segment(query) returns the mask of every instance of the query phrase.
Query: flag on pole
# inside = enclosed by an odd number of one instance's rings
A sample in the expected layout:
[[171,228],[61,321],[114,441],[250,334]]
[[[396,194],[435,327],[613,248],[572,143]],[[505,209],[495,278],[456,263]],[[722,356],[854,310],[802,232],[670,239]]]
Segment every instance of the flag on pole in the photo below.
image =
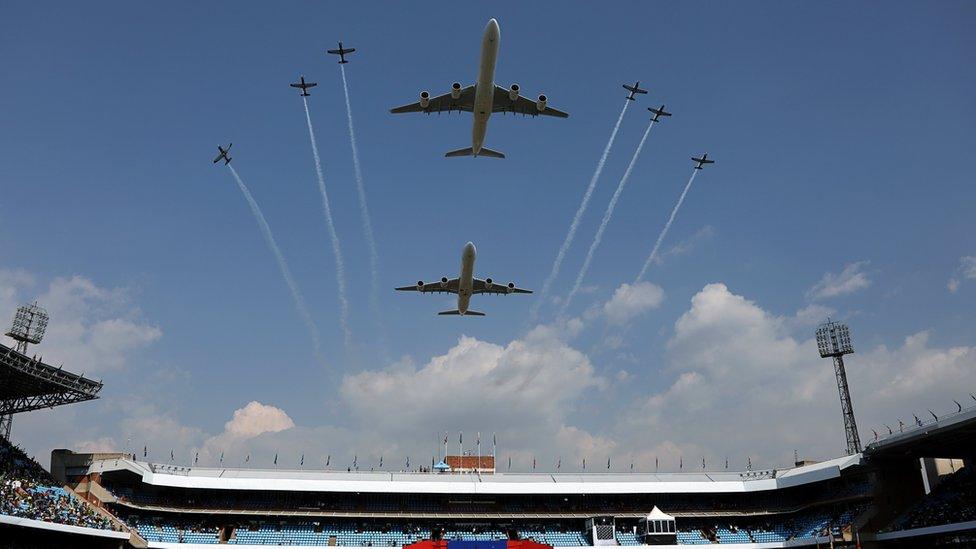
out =
[[248,463],[249,461],[250,455],[249,452],[246,456],[245,461],[245,463]]
[[459,431],[459,444],[463,444],[463,432]]
[[493,433],[492,436],[492,457],[494,457],[496,452],[497,441],[495,433]]
[[274,461],[275,466],[277,463],[278,458],[278,454],[276,453],[275,452]]
[[381,454],[379,461],[379,467],[382,468],[383,464],[383,457]]
[[561,467],[561,456],[557,461],[557,467],[555,468],[560,469]]
[[510,471],[512,464],[512,460],[510,455],[508,458],[508,468]]
[[171,448],[171,461],[173,461],[175,459],[174,454],[174,452]]
[[747,457],[747,470],[751,471],[752,469],[751,456]]
[[727,471],[728,467],[728,463],[729,461],[727,456],[725,459],[725,468]]
[[634,463],[632,462],[630,465],[630,471],[633,471],[634,467]]
[[445,446],[448,442],[448,432],[445,432],[445,434],[443,444],[445,444]]
[[199,452],[196,452],[194,462],[194,464],[197,464],[198,462],[199,456]]
[[148,448],[147,444],[145,447],[144,445],[143,457],[146,458],[147,456]]
[[534,471],[536,468],[536,459],[537,458],[533,457],[533,465],[532,467]]
[[358,455],[355,455],[354,453],[353,468],[359,468],[357,467],[358,459]]
[[222,451],[219,458],[219,461],[222,465],[224,458],[224,452]]
[[582,467],[584,471],[586,468],[586,461],[584,457],[582,460]]
[[302,454],[300,460],[300,466],[303,466],[304,464],[304,454]]
[[659,462],[658,457],[655,457],[655,470],[657,470],[659,466]]
[[683,469],[683,456],[682,456],[680,457],[679,458],[679,469]]
[[331,454],[328,454],[327,457],[326,466],[327,468],[330,464],[331,458]]
[[607,467],[608,471],[611,467],[611,459],[612,458],[608,457]]
[[704,470],[706,466],[705,463],[705,458],[703,455],[702,460],[702,469]]
[[405,468],[408,469],[410,468],[410,460],[408,455],[406,458],[406,463]]

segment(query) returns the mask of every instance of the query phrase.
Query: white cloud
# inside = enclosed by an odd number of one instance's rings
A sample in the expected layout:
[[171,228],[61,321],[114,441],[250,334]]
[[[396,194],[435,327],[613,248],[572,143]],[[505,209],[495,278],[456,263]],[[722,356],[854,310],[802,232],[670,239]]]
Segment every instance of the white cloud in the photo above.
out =
[[865,271],[868,264],[867,260],[847,264],[839,274],[825,273],[819,282],[807,292],[807,296],[812,299],[825,299],[850,294],[870,286],[872,282]]
[[652,309],[659,307],[664,298],[664,292],[661,287],[649,282],[639,282],[632,285],[625,283],[616,289],[611,299],[604,304],[603,311],[609,323],[617,325],[625,324],[634,318]]
[[[689,448],[697,447],[713,461],[731,453],[736,464],[749,456],[766,464],[787,464],[795,447],[805,455],[823,458],[842,454],[844,438],[831,362],[820,359],[808,328],[804,328],[800,339],[792,333],[798,324],[796,316],[781,317],[770,313],[721,284],[709,284],[692,298],[691,308],[675,323],[675,332],[668,345],[668,365],[675,378],[663,388],[634,406],[627,423],[629,431],[643,431],[656,440],[669,442],[688,456]],[[976,347],[936,348],[926,332],[907,337],[902,345],[892,351],[883,346],[848,357],[847,371],[862,437],[866,442],[870,428],[929,407],[953,408],[950,400],[959,387],[976,384]]]
[[5,313],[12,316],[17,305],[35,299],[47,310],[51,318],[44,338],[41,344],[32,348],[30,352],[42,355],[46,363],[63,364],[70,370],[79,373],[92,374],[123,368],[129,363],[134,354],[160,338],[163,332],[157,327],[142,320],[126,289],[104,289],[85,277],[55,278],[40,295],[30,295],[26,291],[34,286],[34,278],[23,271],[0,270],[0,305]]
[[957,292],[962,282],[966,280],[976,280],[976,256],[964,256],[960,258],[960,263],[954,275],[949,280],[947,284],[948,290],[952,293]]
[[605,386],[605,381],[595,375],[593,366],[585,355],[560,339],[563,329],[540,326],[523,338],[502,346],[464,335],[446,354],[434,357],[420,368],[408,363],[346,377],[340,389],[341,403],[358,425],[405,446],[424,448],[432,430],[446,430],[456,433],[450,437],[456,441],[458,430],[465,430],[468,443],[474,441],[475,431],[481,430],[483,444],[488,438],[488,431],[497,431],[507,451],[518,453],[549,449],[569,451],[587,444],[592,437],[568,423],[567,419],[587,392]]
[[236,438],[247,439],[269,432],[279,432],[294,427],[294,422],[282,409],[272,406],[263,404],[256,401],[252,401],[242,408],[235,411],[232,419],[225,424],[225,433]]

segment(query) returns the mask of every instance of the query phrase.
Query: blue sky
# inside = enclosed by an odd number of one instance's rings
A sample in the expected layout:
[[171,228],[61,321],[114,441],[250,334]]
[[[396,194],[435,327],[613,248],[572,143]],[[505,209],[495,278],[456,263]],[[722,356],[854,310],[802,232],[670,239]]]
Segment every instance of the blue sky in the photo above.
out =
[[[708,370],[683,354],[679,322],[710,283],[718,283],[777,320],[777,340],[807,341],[814,327],[794,321],[798,311],[833,314],[852,323],[856,345],[880,361],[922,332],[931,355],[973,361],[975,286],[964,258],[976,255],[975,188],[966,164],[976,143],[976,71],[971,62],[976,8],[966,3],[565,3],[493,10],[463,3],[446,10],[404,4],[260,3],[157,4],[12,2],[0,22],[0,164],[3,168],[0,233],[10,285],[4,304],[57,294],[53,282],[77,276],[91,282],[83,311],[63,309],[82,329],[118,317],[142,329],[135,344],[117,343],[118,367],[99,365],[91,337],[79,339],[94,360],[79,366],[107,379],[103,400],[75,411],[36,416],[33,438],[15,428],[32,449],[94,441],[117,445],[146,436],[121,418],[137,404],[192,430],[185,444],[201,446],[250,400],[279,407],[301,428],[366,429],[351,414],[350,398],[369,406],[376,394],[356,395],[350,378],[416,368],[458,346],[461,335],[500,347],[523,340],[533,296],[474,300],[485,318],[442,318],[446,298],[394,294],[392,286],[456,275],[462,244],[471,239],[479,247],[477,274],[540,289],[624,99],[620,83],[637,79],[651,91],[630,108],[552,296],[568,292],[602,214],[647,122],[645,107],[665,103],[674,114],[651,134],[570,315],[587,325],[578,332],[546,302],[539,320],[591,366],[593,379],[568,394],[554,424],[605,437],[602,443],[560,440],[568,452],[601,444],[640,456],[648,451],[609,434],[643,398],[666,390],[688,373]],[[492,118],[486,145],[507,153],[508,159],[444,159],[443,152],[470,144],[470,115],[392,116],[388,109],[475,79],[480,33],[491,16],[501,24],[498,84],[520,83],[525,94],[547,93],[552,105],[571,113],[569,120]],[[379,251],[382,319],[395,367],[385,364],[375,317],[368,307],[368,253],[360,223],[338,66],[322,52],[341,39],[358,49],[347,68],[364,176]],[[718,162],[698,178],[663,248],[672,251],[647,277],[664,295],[622,326],[594,319],[617,288],[635,277],[691,170],[689,156],[707,150]],[[338,324],[334,263],[320,209],[301,101],[288,85],[301,73],[319,84],[309,101],[347,267],[354,348],[346,353]],[[215,143],[234,142],[234,164],[261,205],[318,324],[328,364],[320,365],[276,265],[227,169],[210,166]],[[442,416],[417,416],[419,432],[515,430],[517,418],[466,419],[445,401]],[[809,450],[827,454],[843,442],[830,385],[822,403],[825,430],[838,444]],[[828,273],[840,275],[848,265],[855,282],[840,294],[819,299],[812,290]],[[350,437],[346,446],[384,443],[406,453],[413,431],[396,429],[378,442]],[[722,455],[722,444],[662,433],[679,448]],[[950,401],[935,388],[908,401],[923,409]],[[766,456],[791,455],[790,441],[765,440]],[[52,428],[58,416],[84,424],[69,436]],[[53,343],[50,352],[71,368],[76,351]],[[532,378],[540,386],[563,383],[557,369],[553,379]],[[527,442],[516,449],[527,455],[546,451]],[[974,388],[972,369],[966,378],[947,381]],[[490,398],[471,407],[499,406]],[[708,407],[721,412],[723,397]]]

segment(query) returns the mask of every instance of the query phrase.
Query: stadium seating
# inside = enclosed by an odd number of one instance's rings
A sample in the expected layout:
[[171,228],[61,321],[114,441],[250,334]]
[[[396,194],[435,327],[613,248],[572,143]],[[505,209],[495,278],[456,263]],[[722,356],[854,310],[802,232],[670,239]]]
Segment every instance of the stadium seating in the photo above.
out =
[[938,486],[929,494],[892,523],[886,530],[902,530],[970,521],[976,520],[976,476],[969,466],[946,476]]
[[0,436],[0,514],[77,526],[101,529],[113,529],[112,522],[64,489],[39,465],[19,449]]

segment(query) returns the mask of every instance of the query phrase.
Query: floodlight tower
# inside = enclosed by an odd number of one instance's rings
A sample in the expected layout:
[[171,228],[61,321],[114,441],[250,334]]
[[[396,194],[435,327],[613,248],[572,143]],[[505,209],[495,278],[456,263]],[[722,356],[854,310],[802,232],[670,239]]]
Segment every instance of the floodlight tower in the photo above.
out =
[[[38,344],[43,339],[49,319],[47,311],[41,307],[35,303],[18,307],[14,316],[11,329],[5,334],[17,342],[14,349],[20,353],[26,355],[29,344]],[[0,435],[9,440],[12,421],[12,413],[2,413],[0,417]]]
[[861,452],[861,445],[857,428],[844,365],[843,355],[854,353],[848,325],[835,322],[829,320],[825,323],[820,325],[816,331],[816,336],[819,353],[822,358],[832,357],[842,410],[847,442],[847,454],[852,455]]

